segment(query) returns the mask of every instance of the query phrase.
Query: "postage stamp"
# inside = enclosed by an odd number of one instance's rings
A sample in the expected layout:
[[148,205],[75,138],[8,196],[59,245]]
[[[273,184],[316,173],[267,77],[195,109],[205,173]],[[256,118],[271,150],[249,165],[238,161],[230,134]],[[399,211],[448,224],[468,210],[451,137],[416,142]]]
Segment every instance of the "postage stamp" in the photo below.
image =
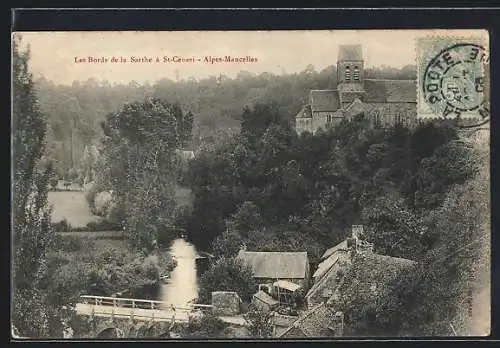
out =
[[481,30],[390,30],[162,31],[12,32],[12,266],[11,327],[13,339],[174,340],[329,339],[367,337],[407,337],[488,336],[491,330],[490,277],[489,126],[458,130],[490,121],[488,34]]
[[487,123],[490,117],[490,81],[488,39],[488,35],[485,31],[484,34],[471,37],[455,36],[451,34],[420,37],[416,39],[417,53],[417,77],[418,81],[417,118],[437,118],[458,120],[457,124],[464,127],[476,126]]

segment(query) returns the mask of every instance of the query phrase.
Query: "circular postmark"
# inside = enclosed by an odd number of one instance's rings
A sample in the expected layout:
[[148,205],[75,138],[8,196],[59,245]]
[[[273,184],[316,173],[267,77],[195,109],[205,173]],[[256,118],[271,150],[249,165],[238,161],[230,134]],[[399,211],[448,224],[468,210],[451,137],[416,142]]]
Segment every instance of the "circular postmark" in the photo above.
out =
[[461,43],[445,48],[429,61],[424,73],[422,87],[424,99],[435,114],[445,119],[455,119],[458,127],[476,127],[489,122],[490,114],[489,87],[489,56],[484,46],[468,43]]

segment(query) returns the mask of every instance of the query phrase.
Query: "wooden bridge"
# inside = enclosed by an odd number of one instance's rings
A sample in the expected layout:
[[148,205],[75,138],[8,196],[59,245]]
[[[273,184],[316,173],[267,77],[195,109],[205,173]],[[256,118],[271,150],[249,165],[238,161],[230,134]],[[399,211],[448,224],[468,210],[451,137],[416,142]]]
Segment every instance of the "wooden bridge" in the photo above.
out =
[[101,317],[122,318],[128,318],[143,321],[165,321],[188,322],[189,318],[201,315],[201,309],[211,309],[212,305],[193,304],[182,307],[177,307],[162,301],[110,297],[82,295],[81,302],[76,304],[76,313],[82,315],[92,315]]

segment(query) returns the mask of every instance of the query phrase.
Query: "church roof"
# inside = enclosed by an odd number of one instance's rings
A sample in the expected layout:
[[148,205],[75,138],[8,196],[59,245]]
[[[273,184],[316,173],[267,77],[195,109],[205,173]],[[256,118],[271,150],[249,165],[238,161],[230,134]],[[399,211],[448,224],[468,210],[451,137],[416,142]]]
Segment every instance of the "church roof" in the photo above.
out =
[[363,59],[362,50],[362,46],[360,45],[340,45],[339,48],[338,61],[362,61]]
[[363,101],[365,94],[363,91],[341,91],[340,94],[340,100],[342,104],[349,103],[349,104],[353,102],[356,99]]
[[341,106],[339,94],[338,90],[310,90],[310,96],[309,101],[312,111],[313,112],[332,111],[337,111]]
[[364,102],[371,103],[389,103],[393,102],[410,103],[416,103],[417,96],[416,85],[416,80],[396,80],[374,79],[365,79],[364,83],[365,93]]

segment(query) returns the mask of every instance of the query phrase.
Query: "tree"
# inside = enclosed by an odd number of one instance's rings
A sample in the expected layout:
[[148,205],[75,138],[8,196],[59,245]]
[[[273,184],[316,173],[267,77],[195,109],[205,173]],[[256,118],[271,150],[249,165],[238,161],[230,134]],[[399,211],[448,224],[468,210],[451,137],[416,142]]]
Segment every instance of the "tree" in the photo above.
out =
[[99,173],[100,178],[104,183],[103,188],[112,191],[117,205],[125,209],[125,216],[124,227],[129,239],[136,247],[148,249],[152,247],[152,241],[158,238],[159,231],[164,229],[171,224],[175,208],[175,190],[177,175],[179,169],[175,150],[181,147],[183,142],[188,136],[182,111],[178,104],[171,104],[154,98],[150,98],[143,102],[135,102],[124,105],[118,113],[108,114],[106,120],[102,125],[105,136],[103,155],[104,160]]
[[47,336],[49,328],[49,312],[44,303],[44,293],[39,288],[39,282],[45,270],[46,255],[52,241],[53,233],[51,226],[50,210],[47,203],[47,197],[50,178],[52,174],[52,165],[44,166],[40,163],[45,144],[46,122],[45,117],[40,111],[36,94],[33,85],[32,75],[29,70],[29,51],[20,52],[21,37],[15,36],[13,42],[13,64],[12,68],[13,92],[12,118],[13,156],[13,200],[12,204],[13,224],[13,292],[13,323],[23,336],[36,337]]
[[246,320],[249,322],[249,330],[253,337],[262,338],[268,338],[273,336],[273,329],[272,316],[271,312],[265,312],[259,309],[253,305],[249,305],[249,311],[245,315]]
[[258,208],[253,202],[249,201],[245,201],[239,208],[237,212],[232,216],[232,227],[235,231],[243,236],[247,236],[249,232],[254,231],[260,229],[263,225],[263,221]]
[[85,146],[82,162],[84,173],[84,182],[92,182],[94,179],[94,172],[95,172],[99,156],[99,153],[96,145],[93,144]]
[[249,301],[251,297],[257,290],[257,284],[254,279],[252,269],[248,266],[243,264],[241,260],[234,258],[225,258],[223,257],[216,260],[202,276],[200,280],[199,300],[203,303],[210,303],[211,299],[211,293],[215,291],[236,291],[243,301]]
[[216,237],[212,243],[212,250],[213,254],[217,257],[221,256],[224,257],[235,257],[238,252],[241,248],[243,244],[243,239],[239,233],[234,231],[226,230],[220,235]]

